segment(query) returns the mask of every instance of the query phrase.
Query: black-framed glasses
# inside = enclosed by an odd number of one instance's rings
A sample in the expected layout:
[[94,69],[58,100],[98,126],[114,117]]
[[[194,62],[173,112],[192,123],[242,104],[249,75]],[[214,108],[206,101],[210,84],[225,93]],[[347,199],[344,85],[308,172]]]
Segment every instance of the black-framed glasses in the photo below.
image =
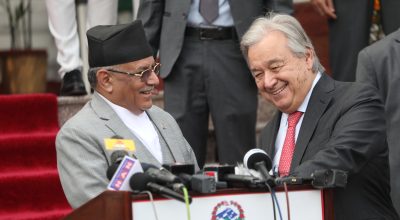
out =
[[154,63],[152,66],[147,69],[135,72],[130,72],[122,71],[111,69],[107,69],[107,71],[123,74],[125,74],[129,76],[134,76],[139,77],[142,81],[146,81],[150,76],[153,71],[158,77],[160,73],[160,69],[161,65],[160,63]]

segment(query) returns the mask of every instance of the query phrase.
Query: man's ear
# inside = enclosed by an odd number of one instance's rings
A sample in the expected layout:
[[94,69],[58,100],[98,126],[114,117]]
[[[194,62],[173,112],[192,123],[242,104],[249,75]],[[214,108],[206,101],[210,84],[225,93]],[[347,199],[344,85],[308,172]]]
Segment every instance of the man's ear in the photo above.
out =
[[106,70],[102,68],[98,70],[96,74],[97,78],[97,85],[99,89],[108,93],[111,93],[113,88],[113,79],[107,70]]
[[314,60],[315,58],[315,54],[314,54],[312,49],[308,48],[307,49],[305,56],[306,54],[306,59],[307,67],[310,71],[312,69]]

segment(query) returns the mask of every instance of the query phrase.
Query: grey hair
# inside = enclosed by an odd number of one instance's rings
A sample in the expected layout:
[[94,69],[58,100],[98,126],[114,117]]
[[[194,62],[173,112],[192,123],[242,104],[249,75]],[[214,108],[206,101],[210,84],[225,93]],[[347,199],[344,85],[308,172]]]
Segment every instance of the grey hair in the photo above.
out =
[[265,17],[257,18],[252,24],[248,30],[244,35],[241,41],[241,49],[247,60],[248,56],[248,50],[252,45],[256,44],[262,40],[267,34],[273,31],[279,31],[285,35],[288,40],[288,45],[287,45],[294,55],[298,57],[305,57],[308,48],[311,50],[314,56],[314,60],[312,69],[315,74],[318,70],[319,71],[323,72],[325,69],[320,63],[310,39],[309,38],[300,24],[295,18],[289,15],[277,14],[272,13],[268,13]]
[[88,73],[88,80],[90,84],[91,88],[95,89],[97,85],[97,72],[101,69],[116,69],[117,66],[106,66],[104,67],[97,67],[89,68]]

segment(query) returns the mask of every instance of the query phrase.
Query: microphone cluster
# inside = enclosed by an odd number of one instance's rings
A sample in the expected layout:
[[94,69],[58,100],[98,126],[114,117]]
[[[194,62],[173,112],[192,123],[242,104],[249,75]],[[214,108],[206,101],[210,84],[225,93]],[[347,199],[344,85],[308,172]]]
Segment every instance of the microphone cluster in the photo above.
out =
[[313,172],[309,178],[300,177],[294,176],[278,177],[276,178],[270,175],[269,171],[272,167],[272,161],[266,152],[260,149],[252,149],[245,154],[244,160],[244,164],[247,168],[252,169],[258,170],[261,174],[266,183],[271,187],[283,185],[284,183],[292,185],[309,184],[316,188],[332,188],[339,187],[344,188],[347,184],[347,172],[341,170],[333,169],[317,170]]
[[[339,170],[325,170],[315,171],[310,178],[291,177],[293,176],[276,178],[268,174],[272,167],[272,161],[266,152],[260,149],[252,149],[245,154],[243,162],[246,168],[256,170],[261,174],[261,178],[249,175],[241,175],[235,174],[235,166],[231,165],[220,165],[206,166],[200,173],[194,173],[194,164],[169,164],[162,167],[158,167],[151,164],[141,163],[137,160],[129,157],[128,152],[121,150],[114,151],[111,155],[111,164],[107,170],[107,177],[111,180],[108,189],[116,190],[111,185],[113,184],[130,186],[127,188],[117,188],[124,190],[130,190],[134,192],[139,192],[147,190],[158,194],[184,202],[183,188],[204,194],[216,192],[216,188],[221,188],[241,186],[252,188],[259,188],[267,186],[273,187],[285,184],[298,184],[309,183],[317,188],[321,188],[344,187],[347,182],[347,173]],[[120,168],[127,159],[138,163],[131,163],[130,167]],[[117,175],[124,177],[118,179]],[[193,201],[189,196],[189,202]]]

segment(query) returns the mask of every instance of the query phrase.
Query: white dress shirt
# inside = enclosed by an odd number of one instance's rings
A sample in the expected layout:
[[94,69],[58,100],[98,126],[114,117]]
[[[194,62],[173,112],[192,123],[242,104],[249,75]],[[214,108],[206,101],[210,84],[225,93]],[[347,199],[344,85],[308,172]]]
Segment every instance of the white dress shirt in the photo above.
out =
[[[279,163],[287,130],[288,122],[288,114],[286,113],[282,113],[279,130],[277,136],[275,143],[275,154],[273,160],[273,169],[272,169],[274,173],[278,173],[278,171]],[[303,102],[299,107],[299,108],[296,110],[304,113],[306,110],[309,102],[310,97],[315,86],[321,77],[321,74],[322,73],[318,72],[314,80],[311,88],[305,98]],[[295,133],[295,142],[297,142],[298,133],[299,133],[304,116],[304,114],[303,114],[300,119],[296,126]]]
[[138,115],[134,114],[128,110],[111,102],[101,95],[99,94],[111,107],[122,121],[130,130],[145,146],[160,163],[163,163],[162,151],[157,131],[156,131],[154,126],[146,112],[144,112]]

